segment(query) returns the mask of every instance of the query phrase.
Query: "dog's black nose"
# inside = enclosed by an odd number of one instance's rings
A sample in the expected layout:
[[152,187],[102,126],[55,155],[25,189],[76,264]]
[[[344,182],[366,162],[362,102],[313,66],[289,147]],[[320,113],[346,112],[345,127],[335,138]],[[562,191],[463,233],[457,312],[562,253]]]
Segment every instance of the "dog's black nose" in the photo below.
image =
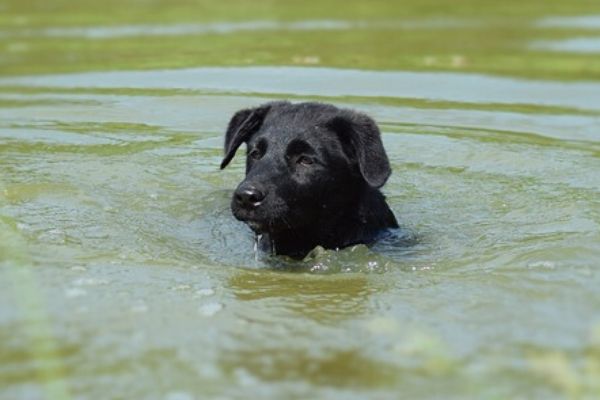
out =
[[259,189],[255,186],[247,186],[245,185],[240,187],[235,191],[234,196],[236,202],[241,206],[245,208],[254,208],[258,207],[265,197],[265,194]]

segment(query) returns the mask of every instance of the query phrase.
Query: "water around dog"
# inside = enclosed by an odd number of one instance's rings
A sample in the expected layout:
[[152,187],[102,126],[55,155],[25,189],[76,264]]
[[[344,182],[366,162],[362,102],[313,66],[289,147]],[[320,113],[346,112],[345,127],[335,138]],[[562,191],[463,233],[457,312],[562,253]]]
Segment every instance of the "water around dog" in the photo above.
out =
[[[399,398],[593,398],[600,393],[600,276],[598,264],[600,257],[600,87],[588,56],[558,50],[541,54],[531,43],[575,34],[566,27],[559,16],[529,16],[516,29],[528,67],[499,62],[501,76],[489,65],[472,66],[478,57],[423,55],[421,67],[406,70],[405,61],[358,59],[352,69],[338,68],[348,55],[342,48],[331,54],[287,54],[286,48],[275,49],[269,64],[250,61],[250,67],[207,64],[144,65],[144,26],[124,38],[91,39],[69,29],[70,38],[45,37],[45,25],[24,33],[18,25],[5,27],[0,41],[11,48],[0,83],[0,399],[44,399],[146,398],[155,399],[260,398],[394,399]],[[394,173],[383,190],[407,238],[405,247],[383,240],[374,247],[355,246],[336,252],[317,248],[301,262],[257,252],[250,230],[231,216],[230,195],[244,174],[243,156],[220,172],[224,128],[234,111],[280,98],[327,101],[369,113],[379,124]],[[443,26],[428,17],[398,27],[388,20],[384,28],[352,22],[327,28],[307,24],[305,30],[268,26],[223,33],[209,47],[251,36],[274,35],[291,43],[316,33],[332,38],[397,34],[419,38],[426,51],[439,51],[426,32],[458,39],[499,29],[505,19],[482,25],[477,18],[460,15]],[[98,60],[73,57],[71,66],[35,64],[39,51],[50,52],[58,39],[72,44],[74,56],[94,45],[121,70],[107,71]],[[120,48],[138,44],[137,65],[124,65]],[[155,53],[173,38],[173,29],[149,45]],[[211,33],[186,30],[183,45]],[[541,60],[563,60],[544,76]],[[52,12],[46,16],[55,27],[69,21]],[[490,58],[502,56],[501,46],[492,40]],[[574,73],[582,59],[590,68]],[[9,75],[20,61],[22,74]],[[78,29],[96,26],[89,20]],[[281,66],[283,58],[295,66]],[[444,72],[432,70],[439,63]]]

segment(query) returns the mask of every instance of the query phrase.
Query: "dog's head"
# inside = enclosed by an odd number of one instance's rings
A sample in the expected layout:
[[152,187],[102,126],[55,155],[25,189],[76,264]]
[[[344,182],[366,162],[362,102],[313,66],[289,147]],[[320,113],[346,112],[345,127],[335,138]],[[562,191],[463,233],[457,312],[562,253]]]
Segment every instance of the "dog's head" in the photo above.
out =
[[255,108],[240,110],[232,118],[228,126],[225,139],[225,155],[220,168],[225,168],[234,156],[239,146],[245,142],[247,146],[246,176],[234,192],[231,205],[234,217],[245,222],[257,233],[275,233],[288,230],[300,230],[310,225],[318,224],[324,216],[334,215],[354,206],[365,187],[378,188],[385,183],[391,172],[388,160],[382,144],[379,131],[374,121],[366,115],[320,103],[306,103],[272,102]]

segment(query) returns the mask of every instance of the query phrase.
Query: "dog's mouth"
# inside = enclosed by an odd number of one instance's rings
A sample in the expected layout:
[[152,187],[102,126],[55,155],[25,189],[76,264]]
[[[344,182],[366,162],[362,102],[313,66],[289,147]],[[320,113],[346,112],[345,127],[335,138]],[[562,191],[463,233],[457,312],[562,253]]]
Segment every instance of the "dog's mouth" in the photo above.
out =
[[233,214],[235,218],[249,226],[256,234],[273,233],[277,232],[283,228],[283,222],[285,219],[273,213],[266,216],[264,210],[248,210],[234,205],[232,208]]
[[233,214],[236,218],[238,220],[244,223],[248,226],[257,234],[269,233],[272,228],[269,223],[265,220],[256,218],[243,212],[239,212],[239,210],[235,210]]
[[259,235],[264,234],[275,234],[290,228],[292,228],[288,225],[286,225],[277,220],[269,220],[271,221],[253,219],[239,218],[237,219],[249,226],[255,234]]
[[291,217],[282,210],[283,207],[271,204],[267,205],[264,204],[256,209],[249,210],[238,206],[234,202],[232,205],[232,211],[235,218],[249,226],[257,235],[264,234],[274,234],[294,229],[298,226]]

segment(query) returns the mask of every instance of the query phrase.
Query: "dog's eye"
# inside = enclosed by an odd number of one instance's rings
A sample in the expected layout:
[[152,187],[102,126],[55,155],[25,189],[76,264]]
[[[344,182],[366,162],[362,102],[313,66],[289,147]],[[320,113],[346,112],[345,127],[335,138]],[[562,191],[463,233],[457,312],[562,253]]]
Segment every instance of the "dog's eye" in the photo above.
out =
[[257,149],[253,149],[248,155],[251,159],[256,160],[260,160],[258,159],[262,158],[262,152]]
[[311,157],[305,156],[299,156],[296,161],[297,164],[306,165],[304,166],[311,165],[315,162],[314,161]]

